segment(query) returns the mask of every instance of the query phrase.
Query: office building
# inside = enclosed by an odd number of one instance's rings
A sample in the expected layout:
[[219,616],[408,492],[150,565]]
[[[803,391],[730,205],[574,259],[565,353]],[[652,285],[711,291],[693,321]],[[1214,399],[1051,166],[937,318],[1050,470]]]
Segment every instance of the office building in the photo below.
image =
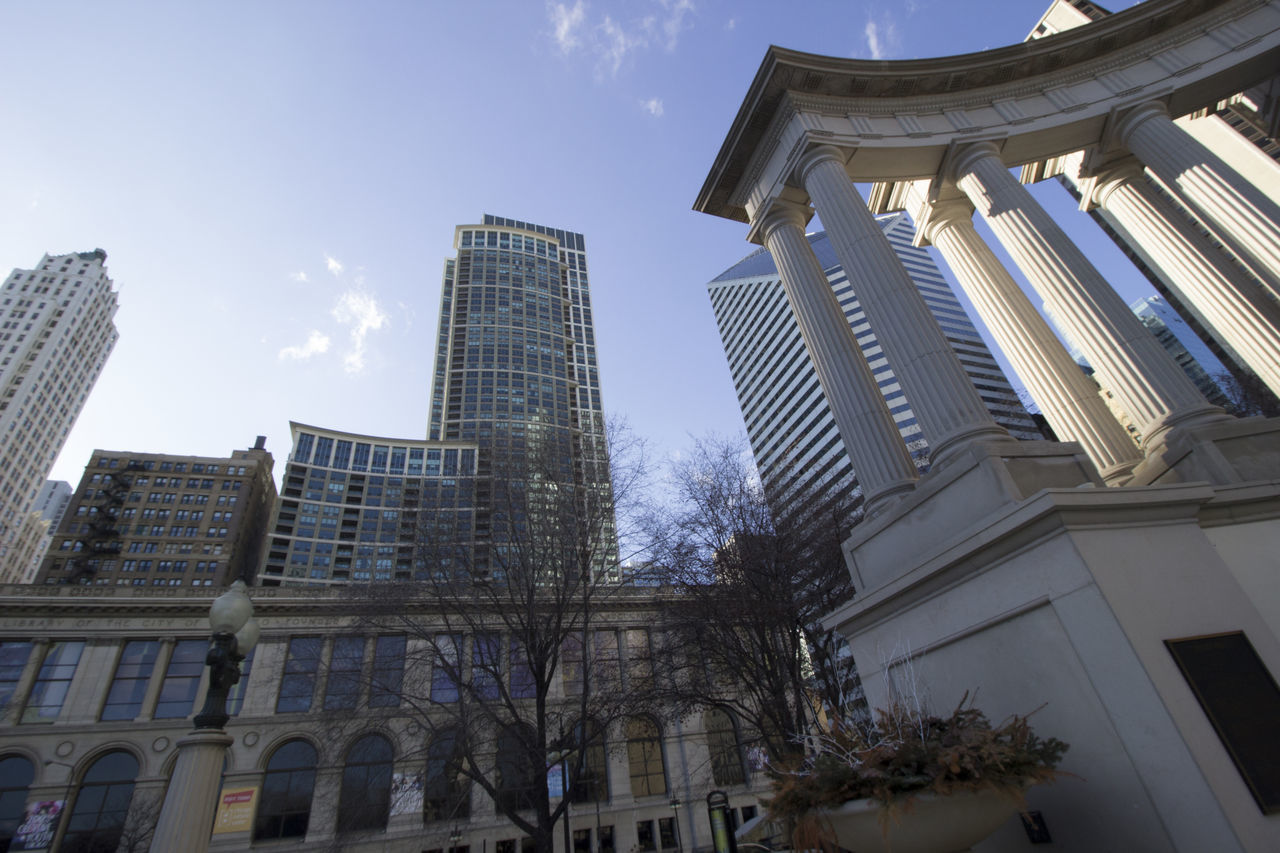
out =
[[1161,296],[1153,295],[1136,300],[1129,306],[1210,402],[1225,406],[1230,404],[1219,384],[1228,374],[1227,369],[1204,342],[1199,338],[1188,323]]
[[58,528],[35,582],[49,584],[84,584],[120,586],[223,586],[240,577],[251,583],[261,560],[266,527],[275,503],[276,491],[272,473],[273,460],[261,436],[251,449],[234,451],[227,457],[182,456],[139,452],[95,450]]
[[31,511],[26,515],[15,538],[10,560],[0,568],[0,583],[29,583],[33,581],[49,545],[71,499],[72,491],[70,484],[63,481],[46,481],[41,488]]
[[419,554],[419,533],[428,525],[435,529],[444,524],[459,547],[466,547],[475,537],[477,446],[475,442],[392,439],[350,433],[291,423],[292,451],[286,466],[283,487],[271,527],[260,582],[264,586],[307,584],[317,586],[354,582],[423,580],[425,569]]
[[32,555],[16,550],[16,538],[118,336],[112,319],[117,307],[117,295],[105,270],[106,252],[97,248],[90,252],[44,256],[36,269],[15,269],[0,290],[0,461],[0,563],[2,576],[21,571],[23,561]]
[[[498,565],[501,541],[510,536],[510,512],[497,519],[491,508],[507,503],[506,483],[553,482],[589,491],[611,532],[613,527],[607,449],[584,236],[579,233],[485,214],[481,224],[457,226],[454,239],[455,257],[445,262],[427,438],[475,442],[480,451],[477,473],[485,484],[476,511],[476,566],[481,572]],[[601,570],[616,571],[616,547],[602,561]]]
[[[775,515],[802,503],[810,513],[838,499],[846,504],[856,493],[857,479],[786,296],[774,260],[766,249],[757,250],[718,276],[707,285],[756,462]],[[1037,439],[1043,437],[927,251],[912,245],[913,225],[904,213],[894,213],[877,220],[994,418],[1017,438]],[[855,334],[904,441],[919,464],[924,465],[929,449],[912,409],[823,231],[807,236]]]

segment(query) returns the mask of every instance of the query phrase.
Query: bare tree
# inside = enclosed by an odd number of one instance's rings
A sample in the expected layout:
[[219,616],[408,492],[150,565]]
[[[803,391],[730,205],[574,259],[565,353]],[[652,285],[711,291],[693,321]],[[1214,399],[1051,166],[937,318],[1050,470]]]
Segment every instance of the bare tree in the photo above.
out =
[[[606,454],[581,452],[574,440],[554,433],[543,435],[513,453],[482,452],[473,525],[447,513],[425,512],[420,516],[417,549],[421,581],[410,584],[373,584],[359,590],[355,599],[366,632],[406,638],[389,666],[374,665],[368,704],[386,706],[386,716],[407,718],[425,730],[422,742],[427,768],[420,785],[425,818],[456,823],[469,816],[471,792],[478,789],[492,799],[498,812],[535,841],[538,850],[551,853],[555,828],[570,802],[603,798],[605,734],[617,721],[650,709],[647,651],[613,630],[621,615],[652,603],[653,592],[619,582],[615,504],[625,502],[644,467],[634,452]],[[566,797],[549,790],[548,773],[565,772]]]
[[1251,372],[1242,372],[1236,373],[1225,371],[1212,376],[1214,380],[1221,389],[1227,401],[1226,409],[1229,413],[1239,417],[1261,416],[1274,417],[1280,415],[1280,404],[1276,396],[1258,376]]
[[845,709],[861,696],[852,664],[838,636],[822,627],[818,619],[852,594],[839,546],[854,510],[814,494],[808,502],[793,494],[792,513],[775,519],[742,442],[709,439],[701,441],[671,472],[671,504],[652,515],[653,559],[677,593],[662,622],[666,642],[658,656],[665,699],[684,711],[720,706],[747,723],[759,745],[773,758],[798,752],[797,736],[808,731],[822,713]]

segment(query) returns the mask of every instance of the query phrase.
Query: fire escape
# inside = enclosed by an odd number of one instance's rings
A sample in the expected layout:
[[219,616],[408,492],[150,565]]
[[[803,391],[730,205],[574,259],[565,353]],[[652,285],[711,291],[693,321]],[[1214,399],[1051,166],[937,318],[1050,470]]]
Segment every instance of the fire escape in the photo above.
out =
[[136,461],[130,461],[124,471],[104,475],[102,487],[96,493],[96,503],[78,541],[78,555],[70,562],[68,583],[88,584],[92,582],[104,559],[116,557],[122,551],[121,532],[122,507],[128,498],[133,481],[132,471],[144,470],[142,464]]

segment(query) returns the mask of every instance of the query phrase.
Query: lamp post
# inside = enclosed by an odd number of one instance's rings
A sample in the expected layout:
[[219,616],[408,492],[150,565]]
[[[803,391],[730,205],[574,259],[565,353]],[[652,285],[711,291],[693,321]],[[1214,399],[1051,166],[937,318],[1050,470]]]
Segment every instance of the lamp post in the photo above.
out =
[[182,850],[188,853],[203,853],[207,850],[217,805],[225,750],[234,740],[222,730],[230,717],[226,708],[228,692],[240,679],[239,664],[258,641],[259,628],[243,581],[238,580],[211,604],[209,618],[214,633],[206,661],[211,673],[204,706],[194,719],[195,730],[177,742],[178,755],[152,843],[153,850]]

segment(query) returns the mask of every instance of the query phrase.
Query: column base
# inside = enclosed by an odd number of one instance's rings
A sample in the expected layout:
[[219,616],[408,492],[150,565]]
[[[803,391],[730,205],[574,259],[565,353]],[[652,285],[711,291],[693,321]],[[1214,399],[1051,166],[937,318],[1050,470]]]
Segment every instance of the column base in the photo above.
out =
[[857,594],[889,583],[907,567],[930,559],[979,534],[984,520],[999,509],[1015,505],[1045,488],[1105,487],[1101,477],[1078,443],[1024,442],[998,439],[970,442],[919,480],[915,488],[858,525],[842,546]]
[[1127,485],[1171,484],[1185,482],[1207,482],[1217,485],[1280,479],[1280,418],[1256,418],[1226,419],[1193,426],[1176,427],[1168,432],[1160,447],[1135,468]]

